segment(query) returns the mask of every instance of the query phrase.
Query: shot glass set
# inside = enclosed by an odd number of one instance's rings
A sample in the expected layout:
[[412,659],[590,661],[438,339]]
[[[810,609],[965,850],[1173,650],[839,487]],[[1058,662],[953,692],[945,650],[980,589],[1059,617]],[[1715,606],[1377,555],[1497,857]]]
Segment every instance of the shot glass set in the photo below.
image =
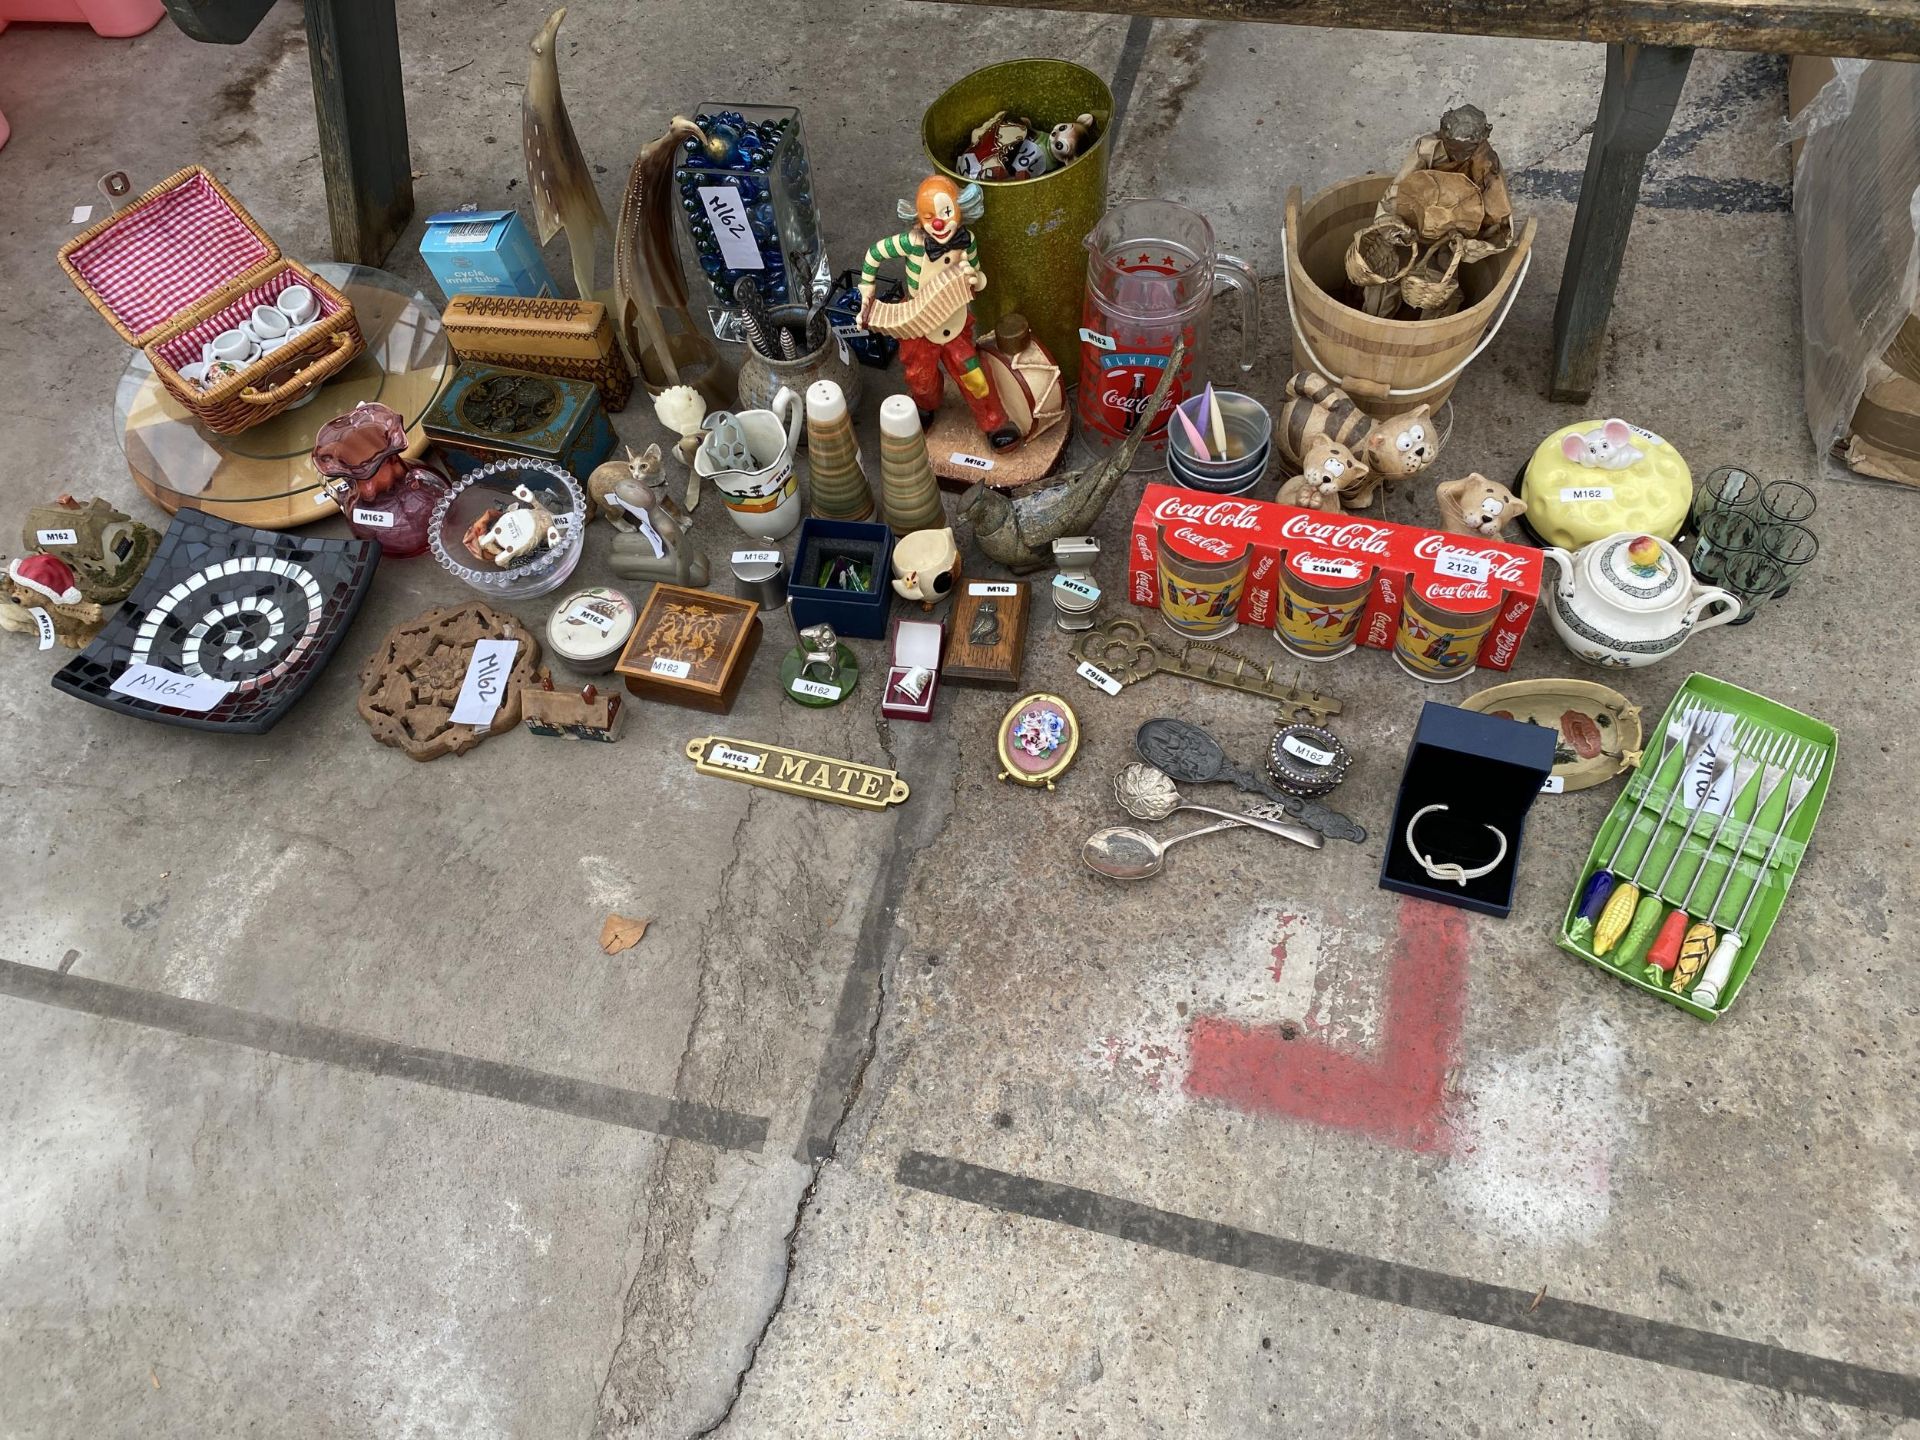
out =
[[223,376],[237,373],[261,358],[300,338],[319,318],[318,299],[305,285],[294,285],[282,290],[273,305],[257,305],[239,325],[223,331],[203,344],[201,361],[180,367],[179,374],[192,383],[205,387]]
[[[1776,880],[1775,863],[1786,833],[1831,759],[1826,748],[1747,720],[1728,727],[1730,717],[1708,707],[1693,707],[1678,714],[1663,735],[1659,757],[1608,856],[1585,881],[1568,937],[1614,968],[1709,1009],[1717,1008],[1748,935],[1747,922],[1757,900]],[[1653,823],[1629,871],[1626,858],[1673,755],[1680,754],[1679,767],[1668,775]],[[1747,886],[1729,925],[1722,919],[1744,873]],[[1757,866],[1743,866],[1757,832],[1766,842]],[[1694,904],[1715,872],[1720,876],[1705,904]],[[1681,816],[1675,809],[1689,791],[1696,798]],[[1680,828],[1669,850],[1663,838],[1670,825]],[[1697,857],[1690,870],[1684,857]]]
[[1732,591],[1742,600],[1742,614],[1733,624],[1745,624],[1762,604],[1786,595],[1797,573],[1818,554],[1818,540],[1807,524],[1816,507],[1816,498],[1806,486],[1790,481],[1764,482],[1740,467],[1722,467],[1709,474],[1695,492],[1692,516],[1695,541],[1690,563],[1698,578]]

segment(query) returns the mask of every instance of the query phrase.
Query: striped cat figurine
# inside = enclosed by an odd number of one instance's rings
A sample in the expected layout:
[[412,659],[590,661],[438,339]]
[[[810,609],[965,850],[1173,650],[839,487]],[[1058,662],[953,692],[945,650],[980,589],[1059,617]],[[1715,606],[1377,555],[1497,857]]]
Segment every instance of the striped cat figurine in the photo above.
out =
[[1426,468],[1437,456],[1439,445],[1427,405],[1378,421],[1360,410],[1340,387],[1314,372],[1298,372],[1288,381],[1276,428],[1281,454],[1299,470],[1311,440],[1320,435],[1346,446],[1364,465],[1350,485],[1342,486],[1341,499],[1347,509],[1368,508],[1384,481],[1409,477]]

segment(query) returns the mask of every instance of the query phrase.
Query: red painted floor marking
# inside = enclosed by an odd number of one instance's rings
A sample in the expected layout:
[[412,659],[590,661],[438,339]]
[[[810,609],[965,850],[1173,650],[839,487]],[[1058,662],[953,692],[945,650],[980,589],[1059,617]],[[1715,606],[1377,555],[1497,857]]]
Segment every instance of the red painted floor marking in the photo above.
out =
[[1216,1017],[1198,1017],[1191,1026],[1187,1092],[1251,1111],[1275,1113],[1365,1135],[1391,1145],[1422,1152],[1446,1151],[1452,1139],[1445,1115],[1445,1078],[1457,1059],[1463,1019],[1467,963],[1467,921],[1464,911],[1430,902],[1402,898],[1385,987],[1377,1053],[1371,1055],[1334,1048],[1287,1025],[1249,1025]]

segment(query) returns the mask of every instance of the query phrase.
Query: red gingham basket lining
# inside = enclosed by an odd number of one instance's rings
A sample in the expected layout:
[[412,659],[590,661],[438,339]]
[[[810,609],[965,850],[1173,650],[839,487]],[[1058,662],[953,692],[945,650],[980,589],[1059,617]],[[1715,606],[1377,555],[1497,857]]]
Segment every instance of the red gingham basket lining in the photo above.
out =
[[[176,371],[182,366],[200,361],[204,343],[224,331],[236,327],[249,316],[255,306],[272,304],[283,290],[306,282],[297,270],[286,269],[270,277],[220,311],[164,343],[158,350],[160,357]],[[337,312],[338,307],[322,290],[309,285],[318,306],[316,322]]]
[[70,254],[71,263],[109,310],[135,335],[143,335],[266,260],[271,251],[200,174],[133,211]]

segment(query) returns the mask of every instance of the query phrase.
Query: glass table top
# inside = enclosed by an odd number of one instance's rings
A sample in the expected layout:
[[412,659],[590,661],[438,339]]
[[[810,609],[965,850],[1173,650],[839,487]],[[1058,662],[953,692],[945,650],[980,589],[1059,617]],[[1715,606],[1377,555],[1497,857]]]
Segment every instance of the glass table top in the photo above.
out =
[[367,349],[320,388],[310,400],[238,434],[222,435],[204,426],[164,389],[144,354],[136,349],[115,390],[115,427],[132,476],[146,495],[169,512],[192,507],[262,528],[283,528],[326,518],[335,513],[309,455],[317,432],[326,422],[363,401],[378,401],[396,410],[412,428],[435,401],[454,366],[438,307],[403,278],[369,267],[327,262],[312,268],[351,299]]

